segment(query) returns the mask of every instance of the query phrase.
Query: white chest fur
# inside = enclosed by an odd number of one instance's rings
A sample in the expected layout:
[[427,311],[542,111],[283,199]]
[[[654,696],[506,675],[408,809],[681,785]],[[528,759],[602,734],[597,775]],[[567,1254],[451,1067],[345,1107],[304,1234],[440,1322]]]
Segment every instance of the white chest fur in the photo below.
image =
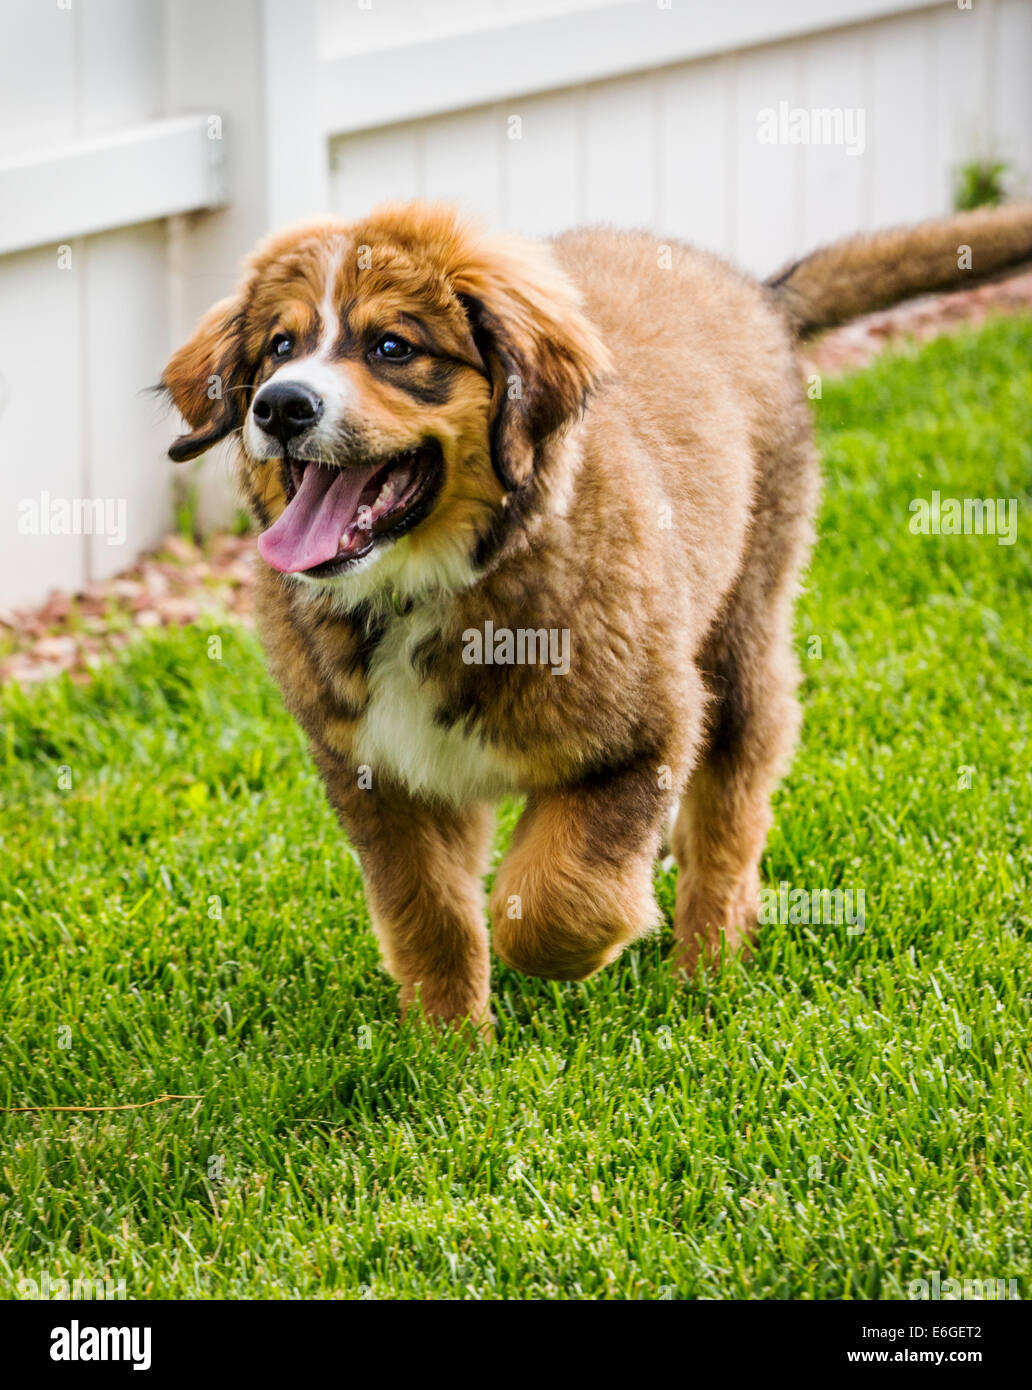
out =
[[[515,789],[512,777],[500,756],[460,727],[443,728],[434,722],[436,699],[413,666],[411,656],[420,641],[434,629],[436,621],[432,608],[391,622],[373,654],[367,674],[369,701],[357,733],[354,751],[359,763],[370,766],[374,779],[378,772],[389,772],[413,792],[459,804],[476,799],[495,800]],[[455,661],[461,661],[461,651],[456,650]]]

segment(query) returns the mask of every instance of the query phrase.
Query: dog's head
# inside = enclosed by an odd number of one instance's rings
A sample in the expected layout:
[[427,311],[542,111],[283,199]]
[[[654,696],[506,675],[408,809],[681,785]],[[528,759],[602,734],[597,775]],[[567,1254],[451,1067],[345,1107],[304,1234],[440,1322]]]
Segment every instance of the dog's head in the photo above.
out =
[[239,438],[243,488],[262,531],[258,549],[267,563],[279,571],[337,587],[393,551],[391,570],[413,588],[431,572],[441,581],[459,572],[510,494],[530,487],[554,440],[579,411],[607,365],[605,349],[579,307],[578,296],[545,247],[484,236],[441,206],[408,204],[381,208],[360,224],[328,220],[295,227],[264,242],[248,260],[239,292],[214,306],[165,368],[163,384],[192,429],[169,449],[173,460],[190,459],[232,433]]

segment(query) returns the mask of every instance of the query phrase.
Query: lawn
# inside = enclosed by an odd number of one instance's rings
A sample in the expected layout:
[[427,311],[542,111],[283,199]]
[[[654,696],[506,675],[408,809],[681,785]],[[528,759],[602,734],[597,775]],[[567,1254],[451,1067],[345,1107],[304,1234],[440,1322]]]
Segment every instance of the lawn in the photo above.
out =
[[[495,967],[498,1046],[470,1053],[396,1020],[396,988],[379,968],[355,862],[332,817],[302,740],[265,673],[254,638],[232,625],[144,636],[86,687],[61,680],[0,696],[1,1106],[41,1109],[0,1115],[0,1283],[41,1276],[125,1279],[128,1297],[905,1298],[912,1279],[1013,1277],[1026,1297],[1032,1268],[1029,912],[1032,670],[1032,320],[1009,319],[892,358],[825,388],[816,408],[826,481],[818,548],[797,615],[806,715],[803,743],[779,795],[764,867],[768,884],[864,890],[866,929],[784,922],[766,925],[754,960],[686,988],[666,968],[669,929],[584,985],[550,985]],[[946,496],[1018,498],[1018,539],[911,534],[910,500]],[[49,1111],[44,1107],[138,1105],[168,1095],[184,1097],[133,1110]],[[657,867],[660,901],[670,910],[675,875]],[[512,806],[499,818],[499,849],[513,821]]]

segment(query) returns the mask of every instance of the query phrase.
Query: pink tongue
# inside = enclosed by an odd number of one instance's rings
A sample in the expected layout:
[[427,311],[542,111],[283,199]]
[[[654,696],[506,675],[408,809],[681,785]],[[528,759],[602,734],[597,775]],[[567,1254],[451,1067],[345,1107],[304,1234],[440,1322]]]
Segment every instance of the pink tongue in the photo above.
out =
[[300,572],[332,559],[337,555],[342,535],[355,516],[362,490],[376,471],[376,467],[338,469],[309,464],[304,470],[298,491],[275,523],[258,538],[258,552],[270,566],[282,572]]

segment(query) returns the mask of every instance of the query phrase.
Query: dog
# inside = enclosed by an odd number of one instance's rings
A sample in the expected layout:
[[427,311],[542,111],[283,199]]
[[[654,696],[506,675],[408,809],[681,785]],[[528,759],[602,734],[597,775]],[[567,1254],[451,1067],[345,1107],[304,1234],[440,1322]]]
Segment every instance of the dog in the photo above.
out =
[[526,801],[491,894],[492,947],[505,963],[532,976],[583,980],[658,925],[652,874],[667,826],[679,873],[674,920],[674,967],[685,972],[749,944],[757,919],[760,860],[771,819],[770,798],[794,745],[800,720],[791,627],[794,595],[812,543],[819,471],[796,345],[815,332],[924,291],[976,284],[1032,258],[1032,206],[988,210],[830,245],[760,284],[711,255],[643,232],[577,229],[544,244],[486,233],[445,206],[417,202],[380,207],[363,221],[317,220],[271,236],[247,259],[238,291],[214,306],[168,364],[161,383],[190,428],[168,451],[179,462],[232,438],[243,496],[258,527],[257,620],[271,671],[307,737],[329,798],[360,858],[371,919],[403,1007],[445,1024],[491,1030],[489,941],[483,900],[494,805],[507,794]]

